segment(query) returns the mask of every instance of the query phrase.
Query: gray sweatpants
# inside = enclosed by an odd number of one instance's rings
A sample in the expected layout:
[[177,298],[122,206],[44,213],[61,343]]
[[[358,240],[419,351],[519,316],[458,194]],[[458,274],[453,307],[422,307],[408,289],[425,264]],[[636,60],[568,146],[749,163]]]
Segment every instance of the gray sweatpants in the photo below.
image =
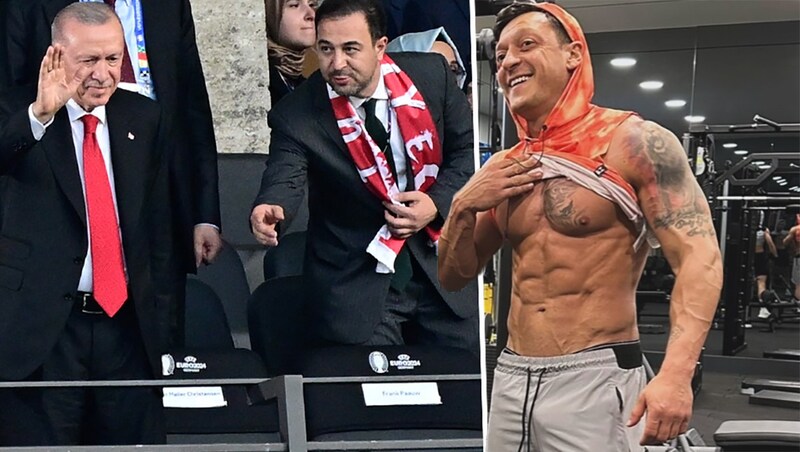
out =
[[639,444],[645,424],[644,417],[635,427],[627,428],[626,424],[639,394],[646,384],[646,375],[642,366],[627,370],[619,367],[613,349],[602,349],[563,356],[542,358],[524,357],[505,351],[500,355],[495,371],[487,438],[487,452],[549,452],[610,451],[619,452],[644,450]]

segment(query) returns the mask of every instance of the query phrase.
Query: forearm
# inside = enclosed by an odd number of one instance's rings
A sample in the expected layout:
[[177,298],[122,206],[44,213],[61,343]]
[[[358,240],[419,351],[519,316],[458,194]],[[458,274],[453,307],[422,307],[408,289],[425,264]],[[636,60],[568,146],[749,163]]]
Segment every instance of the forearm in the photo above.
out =
[[670,312],[671,330],[664,360],[659,374],[671,374],[691,381],[697,359],[704,344],[716,311],[722,284],[722,269],[719,251],[712,245],[706,253],[692,253],[691,257],[685,258],[676,272],[676,281],[672,294]]
[[479,274],[482,268],[475,241],[476,213],[463,207],[456,199],[453,204],[439,240],[438,274],[441,285],[447,290],[454,291],[462,288]]

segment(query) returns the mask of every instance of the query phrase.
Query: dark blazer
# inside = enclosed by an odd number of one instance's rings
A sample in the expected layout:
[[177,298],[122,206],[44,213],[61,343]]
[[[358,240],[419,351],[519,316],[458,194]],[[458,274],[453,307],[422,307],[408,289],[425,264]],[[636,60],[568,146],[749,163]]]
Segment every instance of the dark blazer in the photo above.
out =
[[[67,111],[62,107],[39,143],[33,138],[26,109],[35,97],[35,90],[17,89],[0,99],[0,170],[7,182],[0,192],[0,202],[3,212],[0,228],[0,339],[0,379],[21,379],[27,376],[42,363],[60,335],[75,303],[74,299],[88,247],[84,201]],[[173,302],[170,283],[160,279],[172,264],[170,229],[162,227],[169,221],[168,188],[162,115],[158,104],[137,94],[117,90],[107,105],[107,118],[121,233],[129,284],[129,298],[126,303],[134,303],[145,346],[154,368],[159,369],[160,357],[167,345],[168,310]]]
[[[309,216],[305,268],[305,286],[308,290],[307,305],[312,318],[312,326],[323,339],[343,343],[359,343],[367,340],[379,322],[392,275],[375,273],[376,260],[366,253],[367,246],[384,222],[384,207],[361,181],[336,123],[322,76],[317,72],[273,108],[269,116],[271,131],[270,156],[255,204],[276,204],[283,207],[289,223],[303,197],[303,188],[308,180],[309,194]],[[440,216],[436,221],[441,223],[448,213],[453,195],[473,173],[473,131],[471,115],[465,96],[459,89],[440,55],[409,52],[390,56],[410,77],[425,99],[437,129],[442,146],[443,161],[436,184],[427,193],[435,203]],[[454,313],[463,318],[478,314],[477,289],[473,283],[460,292],[450,293],[440,288],[437,277],[437,256],[428,243],[427,233],[421,231],[406,241],[406,246]]]
[[[192,231],[195,224],[202,223],[221,224],[219,207],[217,153],[211,113],[204,77],[195,39],[194,24],[189,0],[141,0],[148,58],[158,103],[162,106],[166,129],[174,133],[170,168],[179,255],[181,267],[186,272],[195,272]],[[6,69],[11,84],[17,86],[36,82],[41,61],[51,40],[50,26],[56,14],[73,0],[7,0],[9,4],[5,20],[7,29],[6,45],[9,61]]]
[[269,78],[269,88],[271,103],[272,105],[276,105],[282,98],[292,92],[296,86],[306,80],[301,76],[298,78],[290,80],[291,86],[286,82],[277,69],[271,62],[268,64]]

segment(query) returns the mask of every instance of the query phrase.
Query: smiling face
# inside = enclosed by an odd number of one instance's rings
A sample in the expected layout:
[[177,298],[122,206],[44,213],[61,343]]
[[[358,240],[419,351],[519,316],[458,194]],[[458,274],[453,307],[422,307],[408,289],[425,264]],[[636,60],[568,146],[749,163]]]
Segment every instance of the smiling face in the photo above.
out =
[[580,62],[580,53],[582,46],[579,42],[563,43],[559,41],[556,31],[543,12],[530,12],[521,15],[509,22],[500,35],[497,43],[496,58],[498,68],[497,79],[505,94],[511,112],[520,115],[530,122],[542,122],[556,104],[567,84],[573,71]]
[[110,20],[101,25],[89,25],[80,23],[73,19],[69,19],[63,24],[62,39],[58,42],[64,46],[64,66],[67,74],[74,74],[81,68],[87,68],[91,70],[78,88],[74,98],[77,103],[87,111],[106,104],[116,89],[120,76],[124,42],[121,27],[118,20]]
[[337,94],[345,96],[355,96],[365,98],[371,96],[377,87],[380,74],[380,62],[383,57],[387,41],[387,37],[382,37],[373,42],[365,15],[359,12],[345,16],[326,19],[318,24],[317,52],[321,75]]
[[315,12],[318,2],[315,0],[289,0],[284,3],[278,33],[278,39],[281,44],[295,50],[302,50],[313,46],[316,39],[315,22],[314,24]]

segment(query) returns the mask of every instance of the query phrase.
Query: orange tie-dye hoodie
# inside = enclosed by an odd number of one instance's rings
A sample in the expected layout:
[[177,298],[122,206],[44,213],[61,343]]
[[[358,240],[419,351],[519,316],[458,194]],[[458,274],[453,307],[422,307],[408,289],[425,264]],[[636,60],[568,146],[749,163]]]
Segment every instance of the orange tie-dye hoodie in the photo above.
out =
[[542,132],[536,137],[529,136],[526,118],[512,114],[516,125],[520,142],[509,150],[506,158],[521,157],[525,153],[538,153],[543,151],[545,155],[556,155],[566,158],[591,170],[595,171],[602,166],[603,177],[607,177],[628,191],[635,200],[636,195],[632,187],[614,171],[603,166],[603,157],[607,151],[614,132],[618,126],[635,113],[600,107],[590,103],[594,93],[593,72],[586,39],[576,19],[559,6],[551,3],[542,3],[535,6],[552,14],[562,23],[571,40],[581,42],[583,46],[581,63],[573,72],[567,86],[553,109],[547,117]]
[[604,159],[615,131],[623,122],[637,113],[600,107],[590,103],[594,93],[593,71],[585,37],[576,19],[557,5],[550,3],[542,3],[535,6],[552,14],[562,23],[570,38],[583,44],[582,61],[574,71],[564,91],[553,109],[546,118],[541,132],[535,137],[529,136],[527,119],[512,113],[516,125],[520,142],[510,149],[505,158],[520,158],[533,153],[542,153],[541,163],[544,179],[555,177],[565,177],[619,205],[629,220],[633,222],[640,234],[634,245],[636,250],[647,240],[651,247],[659,247],[658,242],[653,235],[648,233],[644,216],[639,206],[635,190],[619,173],[605,164]]

